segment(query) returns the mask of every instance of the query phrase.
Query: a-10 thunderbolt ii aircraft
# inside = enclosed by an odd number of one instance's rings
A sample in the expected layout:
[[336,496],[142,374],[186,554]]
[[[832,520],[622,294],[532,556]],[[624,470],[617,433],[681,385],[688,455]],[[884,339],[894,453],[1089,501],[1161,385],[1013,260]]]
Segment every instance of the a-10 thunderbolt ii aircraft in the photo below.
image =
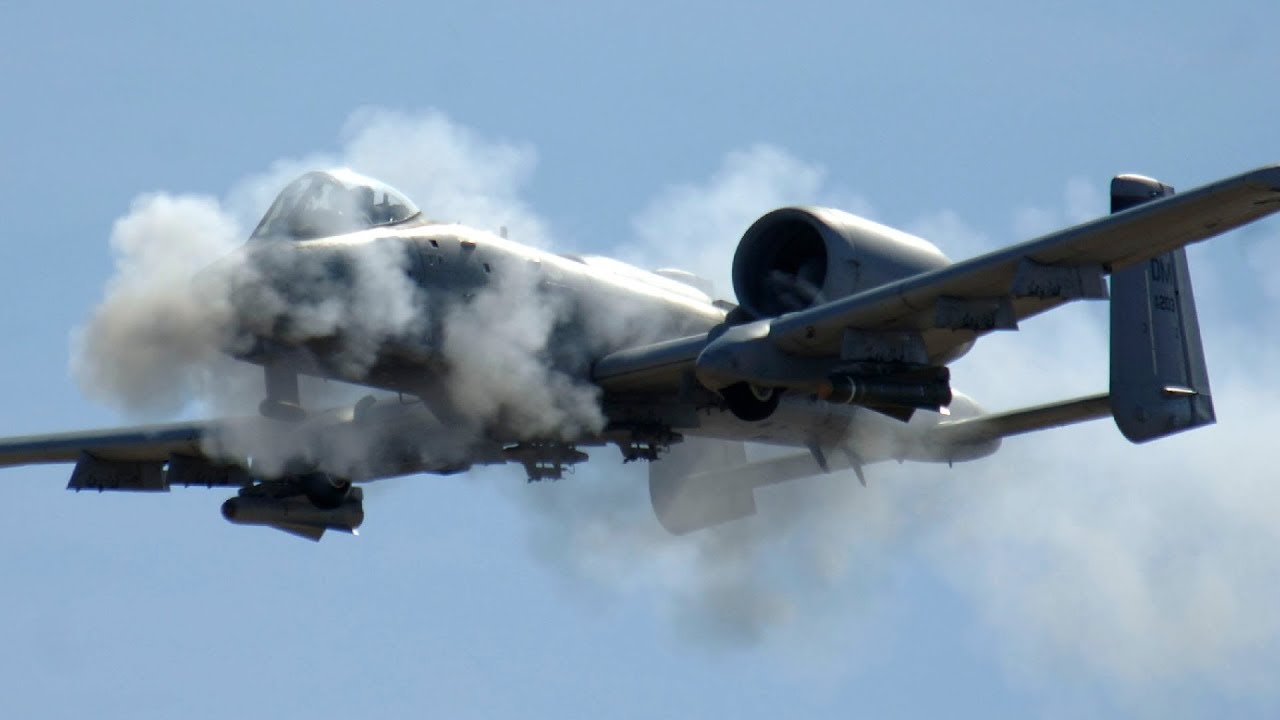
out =
[[[69,489],[164,491],[174,484],[237,488],[221,509],[233,523],[267,525],[315,540],[330,529],[354,532],[363,520],[361,482],[410,473],[456,473],[478,464],[519,463],[533,480],[554,479],[588,455],[581,449],[617,445],[624,460],[648,460],[652,504],[663,527],[679,534],[753,514],[755,487],[849,467],[865,485],[864,466],[886,460],[953,463],[990,456],[1007,436],[1109,416],[1135,444],[1215,422],[1184,247],[1280,211],[1280,166],[1273,165],[1182,193],[1148,177],[1120,175],[1111,184],[1111,215],[955,264],[927,241],[832,208],[788,207],[768,212],[746,229],[732,262],[736,304],[711,300],[697,277],[672,270],[648,272],[610,259],[554,254],[460,225],[431,221],[393,188],[346,170],[306,173],[283,190],[231,265],[241,269],[224,288],[233,311],[226,352],[265,369],[265,393],[257,417],[0,439],[0,464],[75,463]],[[990,415],[950,386],[948,366],[989,332],[1015,330],[1021,321],[1074,300],[1110,300],[1110,393]],[[503,377],[505,361],[519,360],[521,323],[490,321],[531,303],[550,308],[546,342],[530,346],[548,374],[509,380],[539,384],[538,393],[585,396],[595,419],[554,423],[495,404],[479,414],[468,405],[466,365],[494,363],[490,377]],[[385,332],[338,325],[312,331],[298,308],[352,305],[371,256],[393,270],[372,282],[409,288],[413,309],[433,321]],[[347,407],[316,409],[299,396],[299,375],[342,380],[382,391]],[[489,355],[449,353],[450,322],[464,322],[491,347],[514,349]],[[793,455],[748,463],[746,442],[796,447]],[[485,302],[489,313],[465,314]]]

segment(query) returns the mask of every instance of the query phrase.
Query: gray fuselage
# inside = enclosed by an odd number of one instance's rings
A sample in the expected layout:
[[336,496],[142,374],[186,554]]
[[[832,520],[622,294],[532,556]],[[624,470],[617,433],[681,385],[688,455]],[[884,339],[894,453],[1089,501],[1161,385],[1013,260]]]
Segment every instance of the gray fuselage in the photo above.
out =
[[[301,372],[419,397],[446,416],[467,411],[449,389],[460,364],[501,362],[504,354],[483,348],[526,347],[559,376],[581,385],[592,385],[592,369],[600,359],[625,349],[666,340],[704,335],[725,321],[726,311],[692,285],[610,259],[553,254],[466,226],[414,220],[405,224],[307,240],[254,240],[245,247],[252,280],[237,287],[242,322],[254,339],[247,345],[242,338],[235,355],[258,364],[290,363]],[[921,412],[905,424],[859,407],[830,404],[808,396],[786,395],[774,415],[760,422],[743,422],[725,410],[718,397],[688,376],[663,388],[637,392],[600,390],[598,400],[608,425],[567,440],[589,444],[600,441],[600,429],[662,428],[689,435],[794,446],[851,447],[864,459],[962,460],[994,451],[995,447],[972,447],[960,456],[921,446],[918,432],[941,419],[937,413]],[[408,293],[416,318],[376,337],[376,352],[353,364],[349,348],[368,343],[359,326],[380,326],[377,317],[352,316],[319,332],[307,330],[312,310],[345,303],[347,309],[359,307],[368,292]],[[460,355],[454,341],[462,326],[484,340],[480,351]],[[487,430],[494,441],[520,440],[521,429],[496,422]],[[976,404],[958,393],[951,410],[958,418],[979,413]],[[365,315],[386,311],[379,303],[371,303]],[[271,302],[261,301],[262,286],[270,289]],[[533,322],[509,322],[523,314],[533,316]],[[542,335],[530,346],[529,334]]]

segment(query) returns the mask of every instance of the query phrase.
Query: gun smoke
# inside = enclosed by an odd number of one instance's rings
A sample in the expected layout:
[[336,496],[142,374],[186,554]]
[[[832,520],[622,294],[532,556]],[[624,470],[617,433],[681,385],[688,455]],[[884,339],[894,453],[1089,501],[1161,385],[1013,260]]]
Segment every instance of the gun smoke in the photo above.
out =
[[[775,644],[798,649],[815,664],[847,666],[850,658],[886,643],[876,624],[893,625],[896,606],[927,607],[901,590],[921,571],[966,599],[1014,673],[1071,674],[1130,692],[1158,692],[1190,679],[1253,693],[1267,682],[1257,669],[1276,662],[1280,628],[1270,604],[1280,583],[1280,494],[1265,479],[1263,429],[1280,424],[1280,385],[1254,382],[1280,360],[1277,336],[1238,329],[1269,326],[1256,309],[1232,306],[1224,287],[1265,297],[1258,275],[1196,250],[1192,254],[1220,417],[1219,425],[1142,448],[1130,448],[1108,422],[1011,441],[999,456],[967,466],[873,466],[868,489],[840,473],[759,491],[757,516],[687,537],[668,537],[651,515],[641,468],[621,466],[607,447],[571,480],[534,487],[508,482],[511,500],[528,508],[532,552],[551,568],[608,597],[645,597],[672,619],[673,633],[713,647]],[[234,188],[225,199],[162,194],[141,196],[111,234],[118,265],[103,300],[74,340],[72,370],[90,396],[133,414],[173,414],[195,402],[215,412],[251,413],[262,393],[260,371],[225,360],[231,309],[227,294],[191,284],[193,275],[234,251],[275,192],[303,169],[342,164],[393,183],[431,215],[482,227],[506,226],[515,241],[547,246],[552,233],[519,196],[536,162],[529,147],[486,140],[433,112],[416,116],[366,110],[353,117],[341,153],[278,164]],[[388,334],[440,331],[457,366],[452,399],[472,411],[475,428],[499,414],[541,436],[568,436],[604,423],[595,389],[551,370],[547,358],[557,307],[536,301],[527,284],[512,281],[445,317],[423,316],[424,303],[391,256],[360,270],[351,298],[312,307],[294,326],[306,334],[353,326],[372,343]],[[642,266],[679,265],[717,281],[721,297],[737,237],[757,216],[784,203],[827,204],[874,216],[868,202],[830,185],[822,169],[767,145],[731,153],[707,182],[673,185],[635,216],[631,239],[615,250]],[[1105,321],[1096,308],[1053,312],[1014,334],[991,336],[955,368],[956,383],[994,409],[1095,392],[1107,382]],[[1101,193],[1087,182],[1071,181],[1060,209],[1018,209],[1003,237],[987,238],[947,210],[902,224],[958,259],[1103,211]],[[335,399],[341,384],[305,388],[308,405]],[[1250,353],[1228,358],[1213,347],[1250,347]],[[348,359],[357,368],[371,356],[357,351]]]

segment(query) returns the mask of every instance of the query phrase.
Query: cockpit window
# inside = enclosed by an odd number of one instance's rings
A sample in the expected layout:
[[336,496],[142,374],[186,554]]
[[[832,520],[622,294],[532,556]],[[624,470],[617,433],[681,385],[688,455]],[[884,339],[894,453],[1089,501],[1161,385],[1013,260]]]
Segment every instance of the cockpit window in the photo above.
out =
[[251,239],[278,237],[294,239],[308,239],[397,224],[419,215],[418,209],[404,196],[390,186],[347,170],[338,170],[310,172],[293,181],[280,193],[252,235]]

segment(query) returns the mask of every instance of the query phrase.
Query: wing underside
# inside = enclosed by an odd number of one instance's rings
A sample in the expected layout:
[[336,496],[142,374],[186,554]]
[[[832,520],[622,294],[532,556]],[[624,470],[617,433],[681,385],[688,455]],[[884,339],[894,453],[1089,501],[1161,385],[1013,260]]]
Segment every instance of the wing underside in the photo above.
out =
[[200,422],[187,422],[126,428],[14,437],[0,441],[0,466],[74,462],[86,453],[107,461],[134,462],[165,461],[171,455],[202,455],[202,443],[213,431],[212,424]]
[[240,422],[190,422],[17,437],[0,441],[0,466],[60,463],[74,463],[75,467],[68,483],[68,489],[164,491],[172,484],[215,486],[241,486],[250,482],[244,469],[247,459],[217,452],[217,439],[231,427],[245,428],[264,421],[255,418]]

